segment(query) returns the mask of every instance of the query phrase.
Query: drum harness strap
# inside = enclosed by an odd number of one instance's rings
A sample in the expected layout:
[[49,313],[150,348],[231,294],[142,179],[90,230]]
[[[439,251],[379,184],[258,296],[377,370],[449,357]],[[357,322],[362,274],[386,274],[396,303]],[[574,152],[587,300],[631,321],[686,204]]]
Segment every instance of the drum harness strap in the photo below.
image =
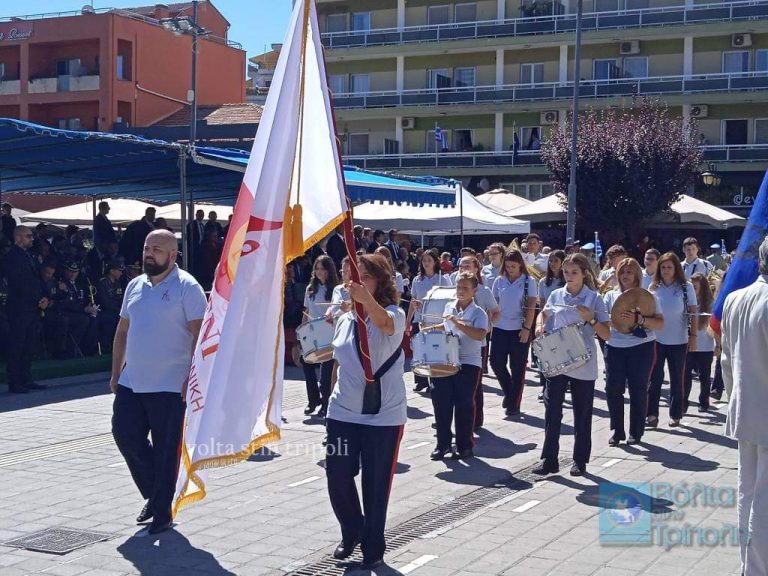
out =
[[[399,358],[402,352],[402,346],[398,346],[394,353],[385,361],[373,375],[373,383],[369,384],[365,384],[363,399],[362,414],[379,414],[381,407],[381,379],[392,367]],[[362,363],[362,358],[360,350],[358,326],[357,322],[353,322],[353,331],[355,343],[355,347]]]
[[689,299],[688,298],[686,282],[680,285],[682,292],[684,305],[683,318],[685,318],[687,329],[688,335],[690,339],[691,333],[691,318],[688,314]]

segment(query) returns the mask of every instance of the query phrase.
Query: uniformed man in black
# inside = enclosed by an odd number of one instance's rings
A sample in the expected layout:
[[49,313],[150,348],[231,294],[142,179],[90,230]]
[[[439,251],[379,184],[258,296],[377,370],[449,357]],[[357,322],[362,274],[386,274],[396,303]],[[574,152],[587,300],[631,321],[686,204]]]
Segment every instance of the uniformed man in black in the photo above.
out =
[[97,317],[99,340],[102,353],[111,353],[112,344],[119,319],[123,298],[124,290],[122,282],[124,267],[122,259],[116,259],[107,263],[105,276],[100,280],[97,287],[96,300],[99,306],[99,312]]
[[41,312],[47,308],[49,301],[45,296],[37,260],[28,251],[33,243],[34,237],[31,229],[25,226],[19,226],[14,229],[14,243],[4,260],[4,265],[8,286],[7,311],[11,334],[8,353],[7,374],[10,393],[25,393],[30,390],[44,388],[44,386],[34,383],[31,376],[31,363],[33,355],[40,346]]
[[58,350],[59,354],[72,350],[76,353],[80,352],[84,355],[91,355],[95,352],[97,336],[96,327],[96,319],[98,308],[92,303],[88,285],[84,278],[80,278],[80,266],[78,262],[72,261],[65,265],[63,277],[59,283],[56,298],[56,304],[61,320],[61,324],[58,336]]

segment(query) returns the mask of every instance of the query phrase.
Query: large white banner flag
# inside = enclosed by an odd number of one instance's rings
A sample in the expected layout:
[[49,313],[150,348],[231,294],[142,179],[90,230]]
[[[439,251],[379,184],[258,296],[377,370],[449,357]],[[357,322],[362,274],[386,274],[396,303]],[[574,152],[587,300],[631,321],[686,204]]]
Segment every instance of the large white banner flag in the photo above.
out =
[[[193,359],[186,400],[187,408],[173,515],[183,506],[206,497],[205,470],[241,462],[267,442],[279,439],[281,415],[284,345],[282,328],[285,267],[290,256],[286,251],[286,243],[301,253],[342,223],[347,213],[342,170],[339,158],[314,0],[297,1],[245,173]],[[301,226],[301,241],[291,241],[291,227]]]

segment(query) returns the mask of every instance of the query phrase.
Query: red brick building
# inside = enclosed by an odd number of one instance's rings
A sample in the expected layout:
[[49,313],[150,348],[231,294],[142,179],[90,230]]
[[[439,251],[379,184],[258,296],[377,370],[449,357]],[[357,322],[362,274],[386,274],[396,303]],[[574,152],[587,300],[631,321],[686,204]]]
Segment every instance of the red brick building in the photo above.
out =
[[[187,35],[176,36],[163,27],[161,19],[192,15],[192,2],[176,4],[105,11],[85,9],[81,12],[30,19],[15,18],[0,22],[0,117],[17,118],[55,127],[85,130],[112,131],[116,122],[136,127],[150,125],[183,108],[191,85],[192,37]],[[245,102],[245,51],[227,41],[229,23],[210,1],[201,0],[198,5],[198,24],[211,33],[198,41],[198,105]]]

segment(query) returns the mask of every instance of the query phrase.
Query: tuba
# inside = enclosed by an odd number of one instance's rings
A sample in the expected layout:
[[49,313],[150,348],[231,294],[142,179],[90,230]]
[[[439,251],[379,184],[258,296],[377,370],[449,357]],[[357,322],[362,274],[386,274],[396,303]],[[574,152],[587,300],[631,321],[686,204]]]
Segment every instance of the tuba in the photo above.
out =
[[[543,278],[547,274],[544,272],[542,272],[533,266],[526,264],[527,274],[537,282]],[[522,250],[521,250],[516,237],[511,242],[507,248],[507,250],[516,250],[522,254]]]

